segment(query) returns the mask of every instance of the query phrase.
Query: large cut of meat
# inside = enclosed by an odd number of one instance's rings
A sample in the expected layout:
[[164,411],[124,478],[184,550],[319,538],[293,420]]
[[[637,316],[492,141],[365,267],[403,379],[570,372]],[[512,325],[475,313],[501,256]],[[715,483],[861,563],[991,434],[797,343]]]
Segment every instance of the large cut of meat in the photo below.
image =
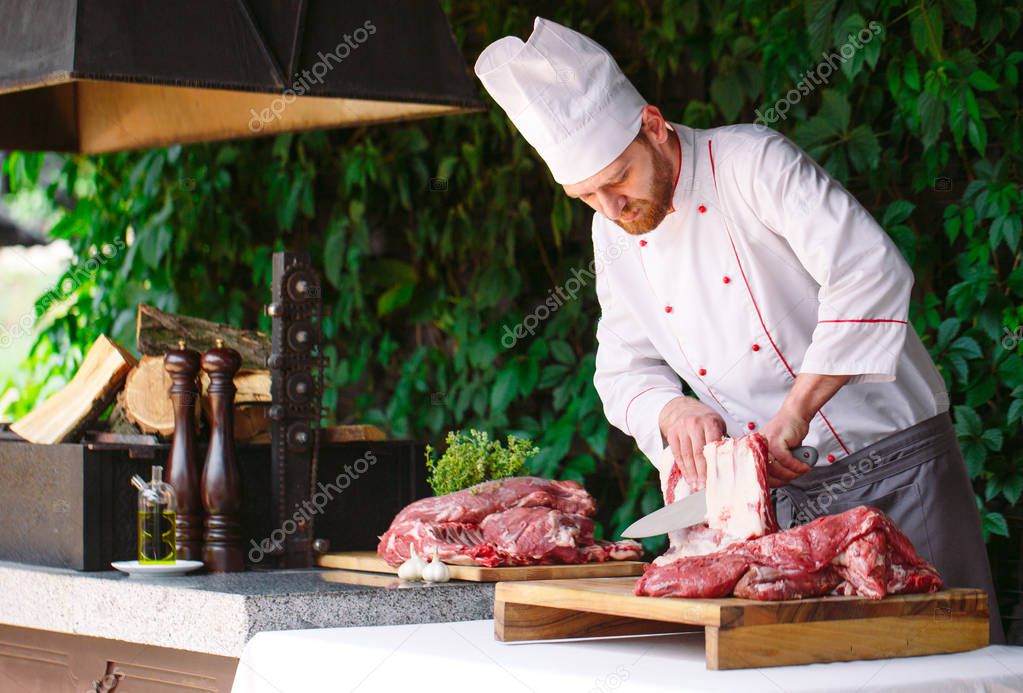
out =
[[720,597],[732,594],[739,597],[765,600],[794,599],[831,593],[879,599],[889,594],[937,591],[943,584],[935,568],[921,559],[908,539],[883,512],[861,505],[841,514],[821,517],[805,525],[733,545],[712,554],[681,557],[669,563],[647,566],[644,575],[636,582],[635,593],[639,595],[681,597]]
[[[762,435],[755,433],[738,439],[726,438],[706,444],[703,452],[707,462],[706,496],[707,508],[707,522],[669,533],[670,547],[667,553],[655,560],[657,564],[667,563],[679,557],[708,554],[735,543],[777,531],[778,526],[773,506],[766,491],[767,481],[768,448],[766,440]],[[665,448],[663,465],[672,465],[664,490],[665,502],[670,503],[683,498],[698,490],[689,486],[674,463],[671,448]]]
[[[936,591],[943,584],[935,568],[921,559],[910,541],[883,512],[862,505],[837,515],[821,517],[808,524],[779,532],[766,484],[767,440],[755,433],[737,440],[725,439],[706,445],[708,522],[671,533],[670,550],[649,565],[635,587],[636,595],[682,597],[720,597],[730,595],[753,599],[778,600],[832,594],[855,595],[877,599],[889,594]],[[666,503],[693,492],[673,466],[664,489]]]
[[420,556],[432,556],[435,546],[440,558],[447,563],[486,566],[579,563],[637,559],[642,555],[642,545],[630,540],[616,542],[593,540],[595,504],[592,496],[577,482],[551,480],[534,477],[515,477],[481,484],[454,493],[422,499],[411,504],[398,513],[379,542],[377,552],[389,565],[396,566],[409,558],[413,547]]

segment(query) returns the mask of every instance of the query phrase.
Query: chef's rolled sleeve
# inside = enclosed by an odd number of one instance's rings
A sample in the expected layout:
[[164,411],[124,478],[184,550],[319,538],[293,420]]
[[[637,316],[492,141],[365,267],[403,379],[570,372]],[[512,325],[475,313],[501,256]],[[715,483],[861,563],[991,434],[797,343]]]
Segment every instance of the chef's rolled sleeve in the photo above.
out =
[[[680,378],[660,355],[623,304],[614,300],[603,263],[595,263],[596,291],[601,310],[596,332],[598,343],[595,368],[594,384],[603,403],[605,415],[610,423],[635,439],[641,451],[656,465],[664,446],[658,422],[660,412],[669,401],[683,395]],[[604,257],[604,250],[594,232],[595,257]]]
[[768,128],[767,134],[747,142],[726,159],[732,163],[730,171],[743,198],[766,227],[785,238],[802,264],[819,285],[818,321],[810,343],[798,372],[852,376],[850,382],[882,382],[895,380],[896,366],[908,332],[908,302],[914,274],[885,231],[853,195],[788,138]]

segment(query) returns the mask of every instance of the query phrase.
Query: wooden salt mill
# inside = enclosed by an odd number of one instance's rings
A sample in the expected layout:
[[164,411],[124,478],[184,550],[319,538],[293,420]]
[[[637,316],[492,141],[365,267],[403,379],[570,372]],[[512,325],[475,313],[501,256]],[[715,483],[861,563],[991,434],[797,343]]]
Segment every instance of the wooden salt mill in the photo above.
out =
[[217,339],[214,347],[201,356],[201,367],[209,376],[208,394],[211,412],[211,436],[202,475],[201,492],[202,503],[206,512],[203,559],[210,572],[237,572],[245,570],[240,534],[239,516],[241,503],[240,479],[234,452],[233,407],[236,390],[233,379],[241,364],[241,357],[235,349],[225,348],[222,339]]
[[176,532],[176,558],[186,560],[202,560],[202,540],[203,520],[200,496],[200,480],[195,451],[195,435],[196,409],[199,389],[197,377],[200,366],[200,356],[198,352],[187,348],[184,340],[179,340],[178,349],[167,351],[164,360],[164,368],[173,380],[169,393],[173,404],[175,425],[173,439],[163,480],[174,488],[177,497]]

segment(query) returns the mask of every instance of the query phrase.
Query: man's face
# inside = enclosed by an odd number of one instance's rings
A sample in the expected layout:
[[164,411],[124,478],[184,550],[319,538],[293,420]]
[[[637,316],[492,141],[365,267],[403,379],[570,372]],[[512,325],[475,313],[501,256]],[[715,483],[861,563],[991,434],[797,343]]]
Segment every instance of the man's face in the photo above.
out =
[[580,199],[631,234],[639,235],[649,232],[658,225],[672,208],[675,174],[672,161],[662,153],[647,139],[645,131],[641,130],[637,136],[617,159],[592,177],[578,183],[563,186],[567,195]]

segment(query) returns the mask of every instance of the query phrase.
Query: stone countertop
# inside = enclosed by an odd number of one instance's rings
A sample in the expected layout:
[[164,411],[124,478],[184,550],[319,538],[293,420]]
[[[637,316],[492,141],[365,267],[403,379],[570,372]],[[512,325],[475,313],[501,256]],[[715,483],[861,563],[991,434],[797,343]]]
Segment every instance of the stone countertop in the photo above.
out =
[[130,577],[117,571],[86,572],[0,561],[0,623],[37,629],[72,633],[239,658],[246,642],[259,631],[460,621],[492,618],[494,584],[465,582],[401,584],[395,576],[329,569],[260,570],[229,574],[208,574],[153,578]]

